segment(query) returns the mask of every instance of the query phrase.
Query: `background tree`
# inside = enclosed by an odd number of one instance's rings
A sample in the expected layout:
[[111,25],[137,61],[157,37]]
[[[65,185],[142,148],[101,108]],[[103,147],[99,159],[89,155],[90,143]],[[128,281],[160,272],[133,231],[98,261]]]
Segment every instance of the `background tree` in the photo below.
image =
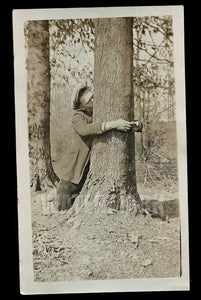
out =
[[[133,37],[132,33],[133,27],[133,18],[105,18],[95,20],[95,42],[94,85],[95,96],[94,97],[94,111],[93,118],[95,122],[103,120],[109,121],[121,118],[131,121],[134,119],[133,84]],[[90,206],[101,210],[107,207],[115,209],[127,209],[134,210],[138,208],[140,199],[137,190],[135,172],[135,158],[134,135],[131,131],[124,133],[114,130],[94,137],[90,165],[90,170],[87,179],[80,195],[75,201],[75,209],[80,207],[86,206],[88,211]]]
[[28,120],[29,146],[30,170],[31,186],[35,191],[51,187],[55,184],[58,179],[52,168],[51,158],[50,137],[50,78],[49,55],[49,26],[48,21],[29,21],[25,27],[25,32],[27,39],[27,98]]
[[[149,17],[134,17],[134,36],[133,40],[134,48],[134,85],[135,117],[141,119],[144,125],[143,132],[137,142],[137,155],[139,160],[143,161],[143,166],[145,167],[144,184],[146,184],[147,179],[155,180],[160,178],[163,165],[162,162],[172,164],[172,169],[175,169],[175,159],[174,163],[169,156],[170,152],[167,148],[163,147],[167,142],[163,139],[170,136],[172,132],[172,139],[176,145],[175,110],[174,72],[173,49],[173,41],[172,20],[171,16],[164,16],[162,17],[153,16]],[[162,176],[168,176],[170,172],[164,167]]]

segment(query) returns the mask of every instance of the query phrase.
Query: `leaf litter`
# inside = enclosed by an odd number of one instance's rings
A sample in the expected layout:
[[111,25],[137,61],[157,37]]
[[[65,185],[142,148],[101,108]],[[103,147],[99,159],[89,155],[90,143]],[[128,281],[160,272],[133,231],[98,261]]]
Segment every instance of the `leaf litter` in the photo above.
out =
[[32,203],[33,254],[34,277],[36,281],[42,282],[78,280],[147,278],[154,277],[175,277],[180,276],[180,222],[179,218],[170,219],[168,222],[141,215],[135,216],[125,211],[121,211],[110,214],[94,214],[81,211],[79,215],[70,218],[64,213],[56,213],[51,216],[42,216],[40,210],[39,204],[35,197]]

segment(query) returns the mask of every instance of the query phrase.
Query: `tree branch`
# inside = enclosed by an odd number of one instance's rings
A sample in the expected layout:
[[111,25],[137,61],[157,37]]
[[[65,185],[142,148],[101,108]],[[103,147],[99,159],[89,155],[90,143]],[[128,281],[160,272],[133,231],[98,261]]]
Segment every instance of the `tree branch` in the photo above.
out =
[[159,61],[166,62],[172,65],[173,63],[173,62],[167,59],[163,59],[159,58],[155,55],[156,51],[155,50],[153,54],[152,54],[145,48],[143,48],[139,46],[134,43],[134,46],[138,47],[140,47],[138,48],[146,53],[150,56],[149,60],[149,62],[152,57]]
[[145,25],[152,27],[150,28],[154,28],[154,29],[159,31],[164,37],[165,35],[166,40],[167,38],[172,45],[173,43],[173,41],[169,39],[169,38],[166,34],[162,27],[159,25],[154,26],[156,24],[151,20],[149,20],[150,23],[151,21],[154,25],[152,25],[149,23],[148,23]]

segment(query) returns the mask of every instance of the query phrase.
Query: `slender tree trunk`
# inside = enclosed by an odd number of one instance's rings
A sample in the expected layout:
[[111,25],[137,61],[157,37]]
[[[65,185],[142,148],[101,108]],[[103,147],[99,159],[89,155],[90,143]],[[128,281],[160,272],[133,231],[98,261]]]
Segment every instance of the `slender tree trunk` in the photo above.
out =
[[31,180],[31,186],[35,191],[45,189],[49,186],[53,186],[58,179],[53,170],[51,161],[50,140],[50,78],[49,55],[49,28],[48,21],[29,21],[26,25],[25,30],[27,37],[27,101],[28,115],[29,137],[30,174]]
[[[140,55],[140,51],[139,44],[141,36],[138,30],[136,32],[137,45],[136,50],[136,63],[135,61],[136,67],[137,76],[138,78],[134,86],[134,101],[135,105],[134,118],[140,120],[142,120],[142,116],[141,97],[141,90],[139,82],[140,67],[139,63]],[[137,146],[137,151],[136,151],[138,159],[142,160],[143,158],[143,134],[141,131],[140,135],[137,140],[139,142]]]
[[[95,122],[104,120],[109,121],[121,118],[133,122],[134,114],[133,87],[133,40],[132,33],[133,25],[132,18],[106,18],[95,20],[95,58],[94,81],[94,89],[95,93],[94,102],[94,113],[93,117]],[[137,191],[135,167],[135,154],[134,133],[130,131],[126,133],[115,130],[112,130],[94,138],[91,156],[90,170],[86,182],[80,195],[75,202],[75,209],[80,206],[91,207],[99,211],[109,207],[114,209],[133,210],[137,212],[140,206],[140,198]]]

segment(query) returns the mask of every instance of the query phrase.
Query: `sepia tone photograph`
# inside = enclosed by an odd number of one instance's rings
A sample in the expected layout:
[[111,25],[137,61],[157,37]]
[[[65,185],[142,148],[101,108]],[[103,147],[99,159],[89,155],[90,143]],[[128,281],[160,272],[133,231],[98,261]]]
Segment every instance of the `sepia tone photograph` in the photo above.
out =
[[16,147],[17,154],[20,279],[21,294],[42,294],[112,291],[189,290],[188,226],[185,105],[183,10],[182,6],[149,7],[64,9],[18,10],[13,12],[14,61],[15,67]]

